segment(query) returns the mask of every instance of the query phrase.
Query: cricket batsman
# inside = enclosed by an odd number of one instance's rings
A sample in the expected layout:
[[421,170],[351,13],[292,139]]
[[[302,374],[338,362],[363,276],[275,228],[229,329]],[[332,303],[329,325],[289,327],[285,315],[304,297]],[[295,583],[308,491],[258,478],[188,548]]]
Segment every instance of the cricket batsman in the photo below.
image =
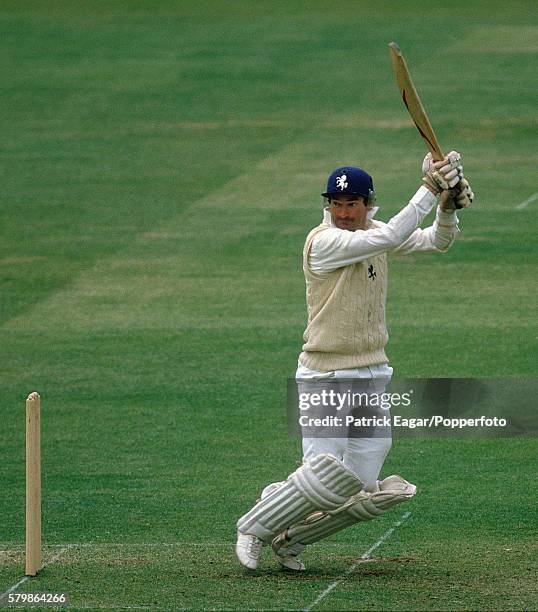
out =
[[[323,221],[307,235],[303,253],[308,320],[296,375],[298,386],[303,390],[320,381],[355,380],[370,392],[382,392],[393,374],[384,350],[388,339],[385,318],[387,283],[387,255],[420,252],[447,252],[459,232],[456,210],[471,205],[474,195],[464,175],[460,155],[454,151],[435,163],[430,152],[425,158],[422,167],[423,182],[406,206],[386,223],[373,219],[377,211],[372,177],[360,167],[342,166],[330,174],[323,196],[325,203]],[[400,476],[393,475],[379,481],[378,477],[391,445],[390,428],[381,435],[369,434],[363,437],[322,437],[303,430],[303,463],[283,481],[270,484],[263,489],[259,501],[237,521],[236,554],[241,564],[250,569],[256,569],[262,545],[270,545],[278,562],[287,569],[300,571],[306,568],[299,556],[305,547],[356,523],[376,518],[395,505],[411,499],[417,488]],[[437,205],[435,219],[432,226],[421,229],[420,224]]]

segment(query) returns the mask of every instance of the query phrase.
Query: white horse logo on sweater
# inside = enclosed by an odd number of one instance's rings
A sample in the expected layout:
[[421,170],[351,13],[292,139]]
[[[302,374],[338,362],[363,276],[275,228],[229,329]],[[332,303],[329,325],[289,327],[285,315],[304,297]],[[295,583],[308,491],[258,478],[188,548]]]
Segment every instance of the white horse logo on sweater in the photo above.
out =
[[343,190],[348,187],[347,176],[345,173],[344,175],[338,176],[336,179],[336,187],[340,189],[341,190]]

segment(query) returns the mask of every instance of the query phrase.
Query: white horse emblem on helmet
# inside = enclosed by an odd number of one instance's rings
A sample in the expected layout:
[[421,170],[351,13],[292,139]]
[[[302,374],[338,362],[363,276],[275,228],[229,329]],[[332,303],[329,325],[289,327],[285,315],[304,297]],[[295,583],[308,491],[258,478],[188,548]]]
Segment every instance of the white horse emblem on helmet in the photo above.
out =
[[347,176],[348,175],[344,174],[342,175],[337,177],[336,180],[336,187],[340,189],[341,190],[343,190],[348,187]]

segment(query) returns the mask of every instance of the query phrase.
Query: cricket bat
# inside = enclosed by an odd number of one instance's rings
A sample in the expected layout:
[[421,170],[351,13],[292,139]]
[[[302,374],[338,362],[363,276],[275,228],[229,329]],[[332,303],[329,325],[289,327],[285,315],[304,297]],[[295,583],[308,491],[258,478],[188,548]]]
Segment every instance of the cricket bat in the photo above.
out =
[[404,103],[419,132],[432,155],[434,161],[439,161],[443,159],[444,155],[438,141],[422,103],[411,78],[408,68],[400,48],[397,43],[391,42],[389,45],[392,63],[397,83]]

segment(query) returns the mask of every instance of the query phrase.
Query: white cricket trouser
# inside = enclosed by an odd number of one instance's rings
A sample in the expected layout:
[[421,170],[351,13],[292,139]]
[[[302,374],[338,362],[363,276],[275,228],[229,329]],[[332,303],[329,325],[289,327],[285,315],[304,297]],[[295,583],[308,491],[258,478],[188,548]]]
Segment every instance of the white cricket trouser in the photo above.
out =
[[[336,438],[328,437],[303,437],[302,441],[303,455],[303,461],[307,461],[317,455],[324,453],[330,453],[340,460],[360,478],[365,486],[365,491],[376,491],[379,474],[392,443],[389,429],[380,437],[340,437]],[[346,370],[340,370],[329,372],[320,372],[311,370],[300,364],[297,369],[296,378],[299,388],[303,385],[308,386],[308,381],[321,381],[335,379],[364,379],[365,385],[373,392],[381,394],[390,381],[393,369],[386,363],[372,366]],[[390,415],[390,411],[384,409],[384,414]]]

